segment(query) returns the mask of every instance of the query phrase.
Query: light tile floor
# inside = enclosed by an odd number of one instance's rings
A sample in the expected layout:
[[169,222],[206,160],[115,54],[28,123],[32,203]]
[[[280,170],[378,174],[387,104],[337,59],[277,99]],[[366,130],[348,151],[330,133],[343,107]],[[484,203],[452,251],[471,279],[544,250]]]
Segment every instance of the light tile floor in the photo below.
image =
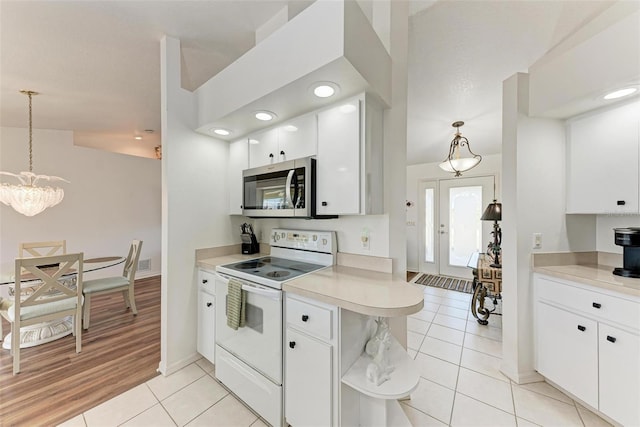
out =
[[[498,371],[501,360],[501,316],[491,315],[487,326],[479,325],[469,311],[471,295],[442,289],[426,287],[424,310],[408,318],[408,352],[416,360],[421,376],[418,388],[408,400],[402,401],[401,406],[414,426],[583,426],[588,427],[605,426],[609,424],[556,389],[543,382],[518,386]],[[137,426],[142,427],[183,426],[260,427],[265,426],[264,422],[219,384],[213,377],[213,365],[204,359],[200,360],[167,377],[159,376],[112,399],[62,424],[66,427],[85,426]]]

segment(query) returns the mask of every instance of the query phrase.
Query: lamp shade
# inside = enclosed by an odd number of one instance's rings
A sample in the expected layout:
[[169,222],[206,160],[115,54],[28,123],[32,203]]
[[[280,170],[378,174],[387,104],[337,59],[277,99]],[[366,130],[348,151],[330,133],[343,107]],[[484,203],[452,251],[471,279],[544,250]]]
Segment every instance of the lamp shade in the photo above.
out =
[[481,220],[492,221],[501,221],[501,203],[496,203],[495,198],[492,203],[489,204],[481,216]]

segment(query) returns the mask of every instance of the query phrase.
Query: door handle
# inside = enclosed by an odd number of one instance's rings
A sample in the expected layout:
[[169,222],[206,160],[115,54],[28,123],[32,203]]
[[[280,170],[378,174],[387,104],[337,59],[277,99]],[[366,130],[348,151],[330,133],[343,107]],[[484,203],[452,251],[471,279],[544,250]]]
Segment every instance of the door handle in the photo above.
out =
[[291,169],[288,173],[286,180],[285,187],[285,206],[288,207],[293,208],[293,203],[291,195],[291,187],[293,178],[295,173],[295,169]]

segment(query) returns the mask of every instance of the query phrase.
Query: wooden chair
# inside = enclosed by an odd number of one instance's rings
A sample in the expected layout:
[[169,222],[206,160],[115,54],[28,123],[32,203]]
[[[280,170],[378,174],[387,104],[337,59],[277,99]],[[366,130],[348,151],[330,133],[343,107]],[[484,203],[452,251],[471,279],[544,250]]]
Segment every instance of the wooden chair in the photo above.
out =
[[[18,258],[29,257],[35,257],[50,256],[60,254],[66,254],[66,240],[62,240],[58,241],[36,242],[21,243],[19,244],[18,253]],[[7,311],[11,304],[11,302],[7,300],[0,301],[0,315],[9,321]],[[0,320],[0,343],[4,337],[1,319]]]
[[109,277],[90,280],[85,281],[83,290],[84,294],[84,304],[83,325],[84,329],[88,329],[90,324],[90,311],[91,299],[93,295],[98,295],[121,291],[127,308],[130,307],[134,315],[137,315],[137,309],[135,303],[134,285],[136,272],[141,249],[143,241],[135,240],[131,244],[127,258],[125,262],[122,276]]
[[[8,310],[8,316],[11,323],[12,334],[11,351],[13,358],[13,374],[20,372],[20,327],[26,326],[69,316],[73,316],[74,333],[76,341],[76,353],[81,352],[81,335],[83,272],[83,252],[72,254],[27,258],[16,258],[15,263],[15,293],[16,297],[13,304]],[[63,284],[64,275],[76,274],[76,289],[70,289]],[[33,289],[33,292],[21,299],[23,286]],[[40,281],[32,281],[23,284],[22,281],[35,278]]]

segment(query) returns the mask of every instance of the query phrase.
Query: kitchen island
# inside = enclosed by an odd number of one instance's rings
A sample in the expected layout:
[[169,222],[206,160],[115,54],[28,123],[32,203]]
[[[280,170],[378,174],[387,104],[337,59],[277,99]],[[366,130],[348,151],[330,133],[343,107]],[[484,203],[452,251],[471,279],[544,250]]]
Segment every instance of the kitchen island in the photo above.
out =
[[[283,283],[282,289],[285,293],[283,317],[284,339],[284,369],[285,421],[294,425],[410,425],[397,402],[397,398],[406,397],[418,386],[419,373],[405,349],[391,336],[388,342],[386,361],[392,368],[388,379],[377,386],[367,379],[368,367],[372,359],[365,351],[367,343],[378,327],[391,317],[403,317],[420,311],[423,306],[423,293],[420,287],[393,278],[391,274],[338,265],[334,265]],[[213,272],[215,266],[259,257],[257,253],[253,256],[233,255],[199,260],[197,266]]]

